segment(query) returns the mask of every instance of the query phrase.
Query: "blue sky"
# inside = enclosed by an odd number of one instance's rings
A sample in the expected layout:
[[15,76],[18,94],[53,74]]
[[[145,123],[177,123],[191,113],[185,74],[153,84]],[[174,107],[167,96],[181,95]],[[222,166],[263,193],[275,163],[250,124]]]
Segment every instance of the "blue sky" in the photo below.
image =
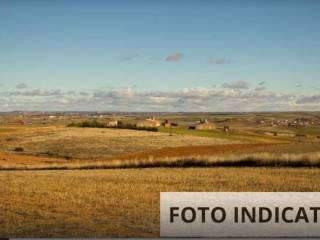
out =
[[[152,1],[148,0],[92,1],[68,1],[56,0],[18,1],[0,0],[0,96],[1,110],[14,110],[18,109],[35,110],[52,108],[52,110],[116,110],[115,105],[123,104],[121,110],[196,110],[199,103],[206,111],[241,110],[305,110],[320,110],[320,32],[320,1],[313,0],[298,1],[292,0],[264,1],[180,0]],[[256,94],[256,101],[250,107],[246,104],[235,107],[217,103],[215,97],[217,92],[223,92],[226,98],[237,95],[235,100]],[[186,92],[197,93],[202,100],[195,98],[194,102],[186,101]],[[269,99],[271,95],[277,98],[271,105],[256,103]],[[290,97],[290,105],[283,104],[289,99],[278,99],[278,95]],[[118,99],[112,99],[114,92],[118,94]],[[135,101],[139,102],[133,106],[125,106]],[[313,99],[307,103],[301,99]],[[201,98],[204,91],[207,99]],[[79,101],[85,102],[80,107]],[[153,102],[148,104],[143,101]]]

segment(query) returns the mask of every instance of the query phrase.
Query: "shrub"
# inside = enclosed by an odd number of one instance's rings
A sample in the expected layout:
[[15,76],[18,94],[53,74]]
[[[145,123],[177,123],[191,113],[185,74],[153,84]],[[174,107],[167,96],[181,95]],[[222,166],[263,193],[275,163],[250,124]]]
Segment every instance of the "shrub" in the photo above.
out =
[[15,147],[14,150],[16,152],[23,152],[25,150],[21,147]]
[[91,121],[87,120],[79,123],[75,123],[73,122],[67,125],[67,127],[74,127],[91,128],[103,128],[107,127],[106,124],[98,122],[97,120],[93,120]]
[[51,157],[55,156],[56,154],[50,151],[46,151],[45,154]]
[[17,139],[16,137],[8,137],[7,136],[6,141],[10,142],[8,141],[13,141]]
[[108,126],[107,124],[99,122],[96,120],[88,121],[90,120],[86,120],[84,121],[79,123],[75,123],[73,122],[67,125],[67,127],[72,127],[91,128],[108,128],[127,129],[135,130],[150,131],[157,132],[159,128],[155,127],[138,127],[134,124],[129,124],[131,123],[125,124],[122,122],[118,122],[118,125],[116,126]]

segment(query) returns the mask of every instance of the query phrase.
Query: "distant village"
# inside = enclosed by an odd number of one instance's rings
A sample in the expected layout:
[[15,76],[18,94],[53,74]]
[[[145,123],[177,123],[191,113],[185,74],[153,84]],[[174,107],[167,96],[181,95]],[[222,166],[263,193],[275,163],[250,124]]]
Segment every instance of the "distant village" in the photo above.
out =
[[303,118],[298,118],[291,120],[287,119],[281,120],[269,120],[271,121],[261,120],[257,122],[261,125],[270,126],[283,126],[287,127],[304,126],[311,126],[320,125],[320,121],[316,122],[302,117]]
[[182,121],[183,118],[167,118],[168,114],[162,114],[158,113],[156,118],[155,115],[147,116],[147,113],[110,113],[88,112],[12,112],[14,113],[0,114],[0,124],[29,125],[63,124],[67,125],[71,122],[92,121],[97,121],[102,122],[109,127],[118,127],[125,122],[125,123],[138,128],[157,128],[161,127],[168,128],[186,128],[192,130],[201,130],[205,131],[217,129],[221,131],[228,132],[237,131],[241,124],[251,127],[255,126],[259,129],[265,129],[265,134],[277,136],[279,129],[301,128],[305,127],[320,128],[320,116],[310,117],[292,117],[287,119],[285,118],[274,118],[269,116],[253,115],[250,118],[245,115],[242,117],[235,118],[230,115],[223,120],[219,120],[215,119],[213,114],[210,118],[200,118],[200,114],[188,121]]
[[[90,119],[95,120],[106,121],[107,126],[112,127],[117,127],[121,122],[120,120],[116,120],[115,116],[106,115],[88,114],[62,114],[58,113],[54,114],[39,113],[33,114],[28,113],[26,114],[22,113],[12,119],[7,118],[6,123],[10,123],[18,125],[32,125],[39,124],[43,125],[47,124],[60,123],[74,121],[79,121],[85,119]],[[177,127],[180,125],[167,119],[165,119],[162,121],[153,116],[151,116],[137,121],[133,121],[135,126],[139,128],[156,128],[162,126],[166,128]],[[188,127],[189,129],[200,130],[212,130],[216,129],[216,125],[213,122],[206,119],[200,119],[189,125]]]

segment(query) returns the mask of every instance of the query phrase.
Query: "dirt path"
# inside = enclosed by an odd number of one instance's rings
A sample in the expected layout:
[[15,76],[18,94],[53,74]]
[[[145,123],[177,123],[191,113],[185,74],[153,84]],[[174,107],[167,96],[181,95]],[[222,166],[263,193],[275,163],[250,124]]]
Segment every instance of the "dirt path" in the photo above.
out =
[[68,161],[64,159],[55,158],[43,157],[27,155],[23,154],[13,153],[0,152],[0,166],[15,166],[20,165],[18,166],[29,165],[45,164],[56,163],[65,163]]
[[[173,148],[168,147],[160,149],[133,153],[121,155],[112,159],[126,160],[153,157],[151,158],[172,157],[179,157],[201,155],[208,156],[206,155],[228,154],[237,152],[241,153],[258,148],[260,149],[266,147],[274,145],[272,144],[228,144],[224,145],[218,145],[196,146],[172,147]],[[14,153],[0,152],[0,166],[7,166],[5,167],[14,166],[41,165],[59,163],[68,163],[72,162],[85,161],[94,161],[97,159],[88,159],[84,160],[82,159],[67,160],[63,158],[54,158],[48,157],[27,155],[22,153]]]
[[125,160],[147,158],[157,158],[174,157],[197,156],[220,155],[224,154],[241,153],[251,152],[255,149],[265,149],[276,144],[228,144],[226,145],[218,145],[196,146],[172,147],[163,148],[158,150],[153,150],[141,152],[122,155],[115,159]]
[[[319,148],[317,144],[228,144],[224,145],[191,146],[175,147],[167,147],[165,148],[140,152],[125,154],[107,159],[104,161],[117,160],[124,160],[147,159],[172,158],[176,158],[189,156],[209,156],[231,154],[242,154],[260,152],[289,153],[302,153],[319,151]],[[64,163],[88,162],[101,161],[101,159],[75,159],[69,160],[62,158],[56,158],[28,155],[24,154],[0,152],[0,166],[6,167],[19,166],[26,166],[46,165]]]
[[156,150],[152,150],[122,155],[116,158],[117,159],[122,160],[154,158],[176,157],[195,156],[209,156],[229,154],[244,154],[264,152],[270,153],[283,154],[281,153],[296,154],[309,153],[320,152],[320,148],[319,143],[293,143],[289,144],[271,143],[258,143],[256,144],[237,144],[215,145],[199,146],[169,147]]

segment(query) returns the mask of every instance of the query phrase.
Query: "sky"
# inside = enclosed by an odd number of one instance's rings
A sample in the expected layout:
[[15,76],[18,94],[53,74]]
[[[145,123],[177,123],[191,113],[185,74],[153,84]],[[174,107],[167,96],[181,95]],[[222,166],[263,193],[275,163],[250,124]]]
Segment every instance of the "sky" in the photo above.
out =
[[242,111],[320,111],[320,0],[225,0],[106,0],[80,1],[46,0],[0,0],[0,111],[12,111],[16,110],[41,111],[47,110],[62,111],[76,110],[109,111],[205,111],[211,112]]

